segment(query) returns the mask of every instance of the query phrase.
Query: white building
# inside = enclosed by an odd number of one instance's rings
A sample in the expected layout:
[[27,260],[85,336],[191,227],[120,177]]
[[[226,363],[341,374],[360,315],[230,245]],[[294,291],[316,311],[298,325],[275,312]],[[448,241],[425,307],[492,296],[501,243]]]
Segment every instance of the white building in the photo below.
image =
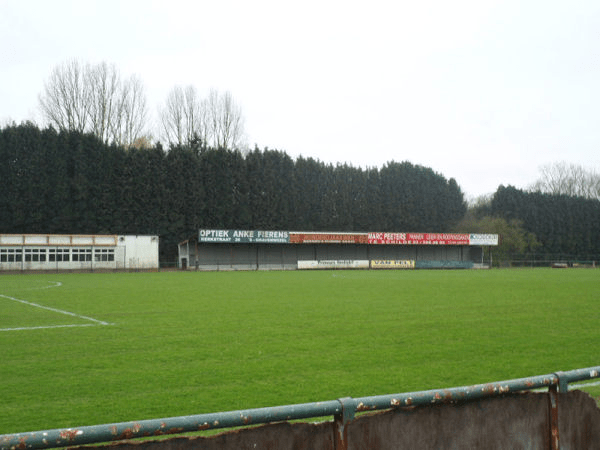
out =
[[0,234],[0,271],[32,271],[55,270],[151,270],[159,268],[159,236],[77,235],[21,234]]

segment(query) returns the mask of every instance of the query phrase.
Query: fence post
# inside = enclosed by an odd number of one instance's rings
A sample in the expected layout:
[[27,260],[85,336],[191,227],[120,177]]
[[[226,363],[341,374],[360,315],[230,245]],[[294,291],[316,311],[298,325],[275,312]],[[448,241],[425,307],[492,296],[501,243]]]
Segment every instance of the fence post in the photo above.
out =
[[557,380],[557,384],[551,385],[549,388],[550,424],[550,448],[553,450],[560,450],[559,427],[558,400],[558,393],[568,393],[568,378],[566,372],[559,371],[554,374]]
[[334,415],[334,428],[335,432],[334,441],[334,448],[337,450],[348,450],[348,439],[347,424],[354,419],[356,408],[356,402],[350,397],[338,399],[341,405],[341,412]]
[[559,432],[558,415],[558,399],[557,386],[552,384],[549,388],[549,405],[550,439],[550,450],[560,450]]

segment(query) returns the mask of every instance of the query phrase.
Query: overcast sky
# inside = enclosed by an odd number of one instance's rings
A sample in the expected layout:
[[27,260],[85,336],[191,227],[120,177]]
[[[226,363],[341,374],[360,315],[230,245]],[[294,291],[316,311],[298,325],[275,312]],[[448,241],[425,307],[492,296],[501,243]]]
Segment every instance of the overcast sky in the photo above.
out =
[[194,85],[203,96],[212,88],[230,92],[243,110],[248,144],[282,150],[294,157],[301,155],[327,162],[379,167],[392,160],[424,165],[449,178],[455,178],[468,198],[493,192],[501,184],[525,188],[539,177],[539,166],[564,160],[600,171],[600,1],[506,0],[335,1],[233,0],[166,1],[0,0],[0,122],[34,120],[41,124],[37,100],[53,68],[69,60],[115,63],[124,78],[136,73],[144,83],[152,117],[175,85]]

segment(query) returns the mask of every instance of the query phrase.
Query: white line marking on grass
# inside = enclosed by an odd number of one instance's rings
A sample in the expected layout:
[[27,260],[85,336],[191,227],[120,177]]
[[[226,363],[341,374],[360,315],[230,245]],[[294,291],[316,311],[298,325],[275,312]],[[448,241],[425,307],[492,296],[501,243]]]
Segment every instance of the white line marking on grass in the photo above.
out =
[[39,308],[44,309],[58,313],[75,317],[77,318],[91,321],[101,325],[109,325],[109,323],[96,319],[86,316],[80,315],[75,313],[46,306],[24,300],[0,294],[0,297],[6,298],[20,303]]
[[[6,295],[0,294],[0,297],[4,298],[30,306],[39,308],[66,315],[93,322],[92,324],[80,324],[60,325],[44,326],[24,327],[8,328],[0,329],[0,331],[12,331],[25,330],[40,329],[61,328],[76,327],[99,326],[97,325],[107,326],[113,324],[90,317],[78,314],[72,312],[38,304]],[[50,282],[56,284],[37,289],[42,289],[62,286],[62,282]]]
[[578,389],[588,387],[596,386],[600,385],[600,381],[596,381],[596,382],[587,383],[575,384],[569,384],[569,389],[573,388],[574,389]]
[[[8,328],[0,329],[0,331],[15,331],[30,330],[45,329],[64,328],[87,327],[100,326],[96,324],[71,324],[69,325],[58,325],[40,326],[26,327],[22,327]],[[111,324],[106,324],[109,325]]]
[[53,285],[45,286],[37,288],[31,288],[34,289],[47,289],[51,288],[58,287],[62,286],[62,282],[59,282],[51,281],[48,283],[54,283]]
[[62,282],[54,281],[50,281],[47,283],[54,283],[46,286],[37,287],[21,288],[16,288],[20,291],[40,290],[44,289],[48,289],[62,286]]
[[[579,389],[588,387],[592,387],[600,385],[600,381],[594,381],[596,382],[585,383],[571,384],[567,385],[569,390],[575,389]],[[534,392],[545,392],[549,389],[547,388],[538,388],[531,390]]]

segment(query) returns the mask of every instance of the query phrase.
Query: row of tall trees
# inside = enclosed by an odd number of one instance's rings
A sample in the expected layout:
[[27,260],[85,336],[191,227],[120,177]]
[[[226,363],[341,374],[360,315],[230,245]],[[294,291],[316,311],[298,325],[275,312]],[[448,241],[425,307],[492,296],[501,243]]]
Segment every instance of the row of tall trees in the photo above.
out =
[[600,200],[587,198],[580,196],[573,196],[540,192],[527,192],[511,186],[506,187],[500,186],[494,195],[488,207],[492,216],[502,218],[508,221],[517,221],[528,232],[534,234],[539,243],[535,249],[536,253],[545,254],[551,257],[561,256],[582,259],[597,259],[600,255]]
[[82,63],[76,60],[72,60],[54,68],[49,78],[45,83],[44,90],[39,96],[40,109],[45,121],[59,129],[93,133],[104,142],[114,142],[118,145],[130,145],[143,136],[147,125],[148,111],[144,87],[139,77],[134,75],[126,79],[122,78],[117,68],[104,62],[95,65]]
[[550,258],[598,259],[600,255],[600,201],[579,196],[526,191],[501,185],[492,197],[474,205],[467,211],[462,192],[454,179],[448,180],[430,169],[407,162],[391,162],[380,168],[359,168],[348,165],[331,165],[309,158],[292,159],[284,152],[258,148],[244,154],[237,150],[210,147],[197,138],[186,145],[174,145],[166,152],[160,144],[139,148],[107,144],[93,134],[40,128],[30,123],[0,129],[0,233],[72,233],[157,234],[161,237],[161,260],[175,260],[177,243],[195,234],[199,228],[353,231],[450,231],[500,234],[502,245],[494,250],[496,257],[508,259],[516,253],[546,255]]
[[569,163],[563,161],[545,165],[540,167],[540,178],[530,187],[529,191],[557,195],[563,195],[573,197],[583,197],[583,198],[600,200],[600,175],[595,170],[586,168],[580,165]]
[[390,162],[380,169],[326,164],[311,158],[292,159],[282,151],[255,149],[243,155],[240,151],[208,147],[199,140],[184,146],[174,146],[166,151],[159,145],[143,148],[108,145],[94,135],[48,128],[43,130],[31,123],[0,129],[0,233],[79,233],[158,234],[161,238],[161,258],[166,261],[175,259],[177,243],[195,234],[199,228],[350,231],[447,231],[464,216],[466,209],[463,194],[454,179],[448,180],[430,169],[405,162]]
[[159,109],[160,121],[158,138],[164,142],[181,146],[190,145],[199,140],[214,148],[223,148],[238,149],[245,146],[244,120],[241,108],[235,101],[230,92],[220,93],[216,89],[211,89],[207,97],[202,98],[194,86],[188,85],[187,87],[175,86],[168,94],[165,104]]
[[84,63],[78,60],[70,60],[55,67],[45,83],[43,91],[39,96],[40,111],[45,123],[59,130],[74,131],[93,134],[106,144],[115,144],[127,147],[145,145],[152,141],[161,141],[167,144],[188,145],[198,140],[216,148],[238,149],[245,145],[244,117],[241,109],[230,92],[222,93],[214,89],[210,90],[206,98],[201,97],[194,86],[175,86],[168,94],[165,103],[158,108],[159,121],[157,125],[151,121],[144,84],[138,76],[122,77],[117,67],[104,62],[96,64]]

